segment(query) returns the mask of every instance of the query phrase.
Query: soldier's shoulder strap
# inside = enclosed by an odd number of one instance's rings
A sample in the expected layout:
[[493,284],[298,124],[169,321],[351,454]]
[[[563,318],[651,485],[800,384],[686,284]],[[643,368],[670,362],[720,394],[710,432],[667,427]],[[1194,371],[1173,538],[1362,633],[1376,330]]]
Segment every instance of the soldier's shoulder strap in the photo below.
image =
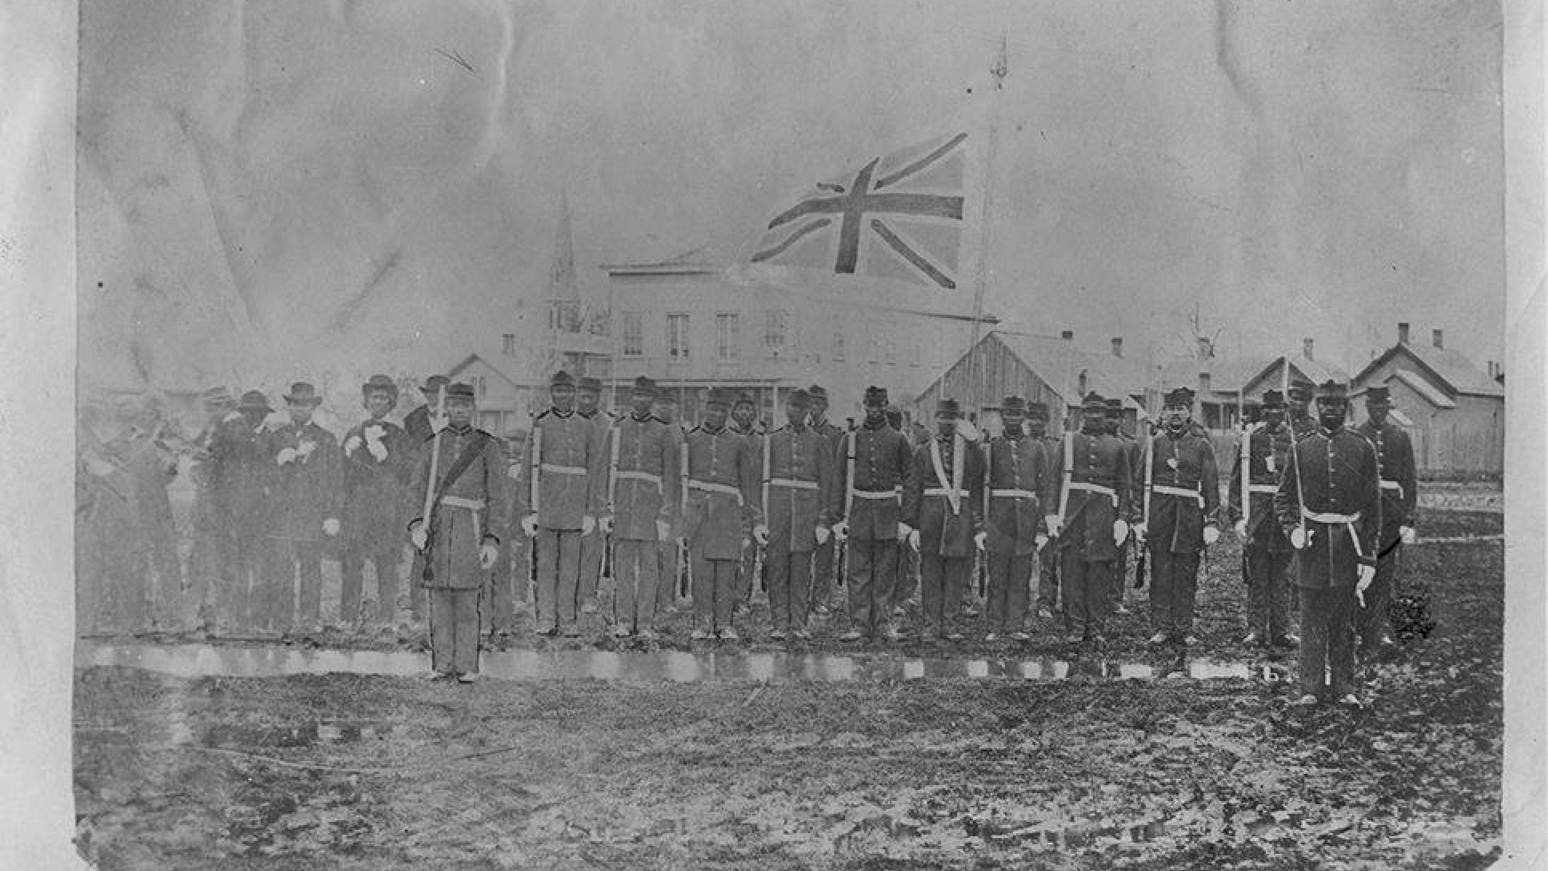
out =
[[534,421],[538,421],[543,419],[549,416],[552,412],[551,408],[543,411],[534,416]]
[[484,451],[487,446],[493,441],[493,436],[484,430],[475,429],[469,441],[442,479],[437,491],[439,495],[449,489]]

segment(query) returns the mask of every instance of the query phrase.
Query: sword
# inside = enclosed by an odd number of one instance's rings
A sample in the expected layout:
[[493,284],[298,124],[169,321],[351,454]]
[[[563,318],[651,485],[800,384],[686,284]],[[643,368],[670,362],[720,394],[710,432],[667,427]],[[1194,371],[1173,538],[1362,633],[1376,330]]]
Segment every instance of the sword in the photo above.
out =
[[[1145,447],[1144,488],[1142,492],[1142,521],[1145,525],[1148,533],[1148,528],[1154,472],[1154,424],[1148,412],[1146,418],[1146,440]],[[1133,585],[1133,589],[1143,589],[1146,583],[1146,573],[1148,557],[1148,548],[1136,541],[1139,551],[1136,561],[1136,576]]]

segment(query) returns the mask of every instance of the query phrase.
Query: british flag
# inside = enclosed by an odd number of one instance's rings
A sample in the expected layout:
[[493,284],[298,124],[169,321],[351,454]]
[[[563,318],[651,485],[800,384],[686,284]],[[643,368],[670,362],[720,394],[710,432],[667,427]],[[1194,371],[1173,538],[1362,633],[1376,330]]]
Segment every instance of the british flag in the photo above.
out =
[[949,290],[957,288],[959,255],[963,239],[967,133],[950,134],[872,159],[857,171],[823,181],[769,221],[750,258],[753,263],[764,262],[824,270],[835,273],[894,278]]

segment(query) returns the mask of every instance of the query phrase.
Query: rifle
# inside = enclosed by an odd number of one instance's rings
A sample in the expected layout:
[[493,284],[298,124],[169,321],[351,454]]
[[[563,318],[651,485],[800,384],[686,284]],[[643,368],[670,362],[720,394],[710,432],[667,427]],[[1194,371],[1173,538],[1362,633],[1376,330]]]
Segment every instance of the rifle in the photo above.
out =
[[[1250,532],[1251,500],[1250,484],[1251,430],[1243,418],[1241,424],[1239,458],[1240,477],[1239,496],[1241,504],[1241,512],[1244,529]],[[1250,562],[1248,556],[1246,536],[1243,535],[1241,563],[1243,581],[1250,584],[1249,575]],[[1238,404],[1240,410],[1241,400],[1239,391]]]
[[[844,437],[847,446],[846,477],[846,486],[843,519],[846,523],[851,519],[855,488],[856,442],[857,438],[854,430],[849,430]],[[849,538],[847,534],[837,556],[837,584],[842,585],[847,569]]]
[[[1148,412],[1145,417],[1146,427],[1146,440],[1144,448],[1144,478],[1142,494],[1142,523],[1146,525],[1147,533],[1149,520],[1154,471],[1154,423]],[[1136,574],[1133,589],[1143,589],[1146,582],[1146,575],[1148,548],[1136,541],[1139,551],[1136,562]]]
[[[992,478],[992,440],[986,434],[984,446],[985,470],[983,487],[982,506],[984,522],[988,524]],[[987,598],[988,562],[987,551],[974,555],[978,565],[977,578],[977,593],[980,598]]]
[[[439,448],[445,427],[436,430],[432,438],[430,465],[426,483],[426,489],[421,516],[426,534],[426,543],[423,551],[421,579],[427,582],[432,581],[434,577],[432,554],[435,528],[433,515],[435,492],[438,488],[439,460]],[[437,387],[437,420],[445,417],[446,385],[442,384]]]
[[[673,581],[678,584],[677,591],[680,598],[691,594],[691,562],[685,538],[679,534],[676,544],[680,568],[679,577]],[[679,512],[685,510],[688,499],[689,446],[684,435],[679,447],[679,470],[680,492]]]

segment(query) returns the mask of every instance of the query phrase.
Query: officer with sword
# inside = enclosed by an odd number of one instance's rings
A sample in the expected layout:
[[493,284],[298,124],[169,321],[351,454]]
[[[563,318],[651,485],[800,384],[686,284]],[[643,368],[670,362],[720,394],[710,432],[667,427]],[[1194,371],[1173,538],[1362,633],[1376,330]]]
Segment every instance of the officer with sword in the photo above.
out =
[[1027,404],[1021,396],[1006,396],[1001,403],[1002,433],[988,440],[984,446],[986,479],[983,496],[988,570],[985,641],[994,642],[1005,636],[1017,641],[1029,640],[1024,627],[1034,569],[1039,563],[1039,553],[1049,540],[1041,526],[1041,493],[1047,488],[1048,460],[1042,441],[1025,434],[1023,427]]
[[692,593],[695,623],[692,640],[739,640],[733,625],[739,569],[754,527],[762,520],[756,495],[758,467],[755,444],[726,426],[733,397],[729,390],[712,387],[707,398],[704,423],[687,433],[684,449],[686,460],[682,467],[681,488],[684,494],[682,527],[691,565]]
[[843,475],[834,491],[843,493],[831,510],[837,521],[833,527],[834,537],[843,543],[850,628],[839,639],[843,641],[897,639],[900,633],[890,617],[899,564],[898,542],[906,540],[912,529],[901,520],[901,496],[913,470],[912,451],[908,438],[889,425],[886,414],[888,395],[883,387],[867,387],[863,402],[865,417],[860,427],[844,434],[841,443],[844,460]]

